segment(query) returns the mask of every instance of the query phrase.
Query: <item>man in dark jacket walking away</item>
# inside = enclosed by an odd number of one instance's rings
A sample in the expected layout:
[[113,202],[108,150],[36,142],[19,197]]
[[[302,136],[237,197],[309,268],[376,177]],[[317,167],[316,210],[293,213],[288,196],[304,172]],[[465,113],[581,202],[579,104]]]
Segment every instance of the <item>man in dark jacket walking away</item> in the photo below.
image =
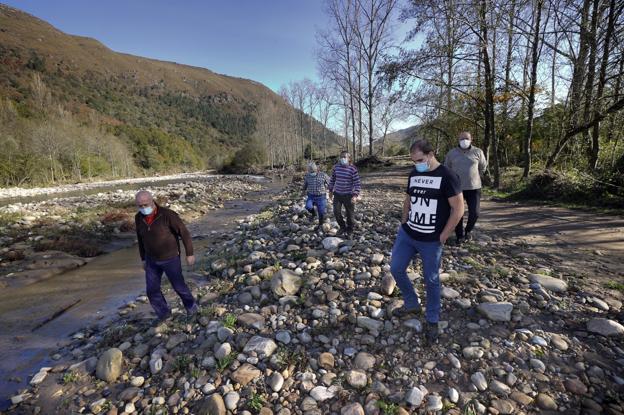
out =
[[[353,231],[354,223],[353,219],[355,202],[359,199],[361,188],[361,183],[358,171],[356,167],[351,162],[349,152],[343,151],[340,155],[339,163],[334,166],[329,185],[329,196],[331,201],[333,198],[333,207],[334,215],[340,227],[337,235],[343,235],[349,236]],[[344,206],[346,211],[346,225],[342,215],[342,206]]]
[[147,296],[159,320],[165,320],[171,316],[171,312],[161,290],[161,280],[163,272],[166,274],[173,288],[181,298],[188,315],[196,314],[198,308],[196,302],[183,278],[180,255],[180,237],[184,245],[187,264],[192,266],[195,262],[191,237],[189,232],[183,222],[174,211],[158,205],[154,202],[152,194],[148,191],[142,190],[137,193],[135,198],[137,207],[139,211],[135,217],[136,230],[141,258],[145,272]]

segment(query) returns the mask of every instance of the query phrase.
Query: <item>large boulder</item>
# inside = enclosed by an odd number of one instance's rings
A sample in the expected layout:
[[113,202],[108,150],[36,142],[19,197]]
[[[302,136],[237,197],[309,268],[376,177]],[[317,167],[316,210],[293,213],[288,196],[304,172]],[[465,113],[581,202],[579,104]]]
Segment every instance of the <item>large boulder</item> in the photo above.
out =
[[327,250],[334,250],[338,249],[338,248],[343,241],[341,238],[333,237],[326,237],[322,242],[323,248]]
[[484,315],[490,320],[495,321],[507,322],[511,320],[511,313],[513,309],[513,304],[505,302],[499,303],[483,303],[478,305],[478,311]]
[[235,371],[230,375],[231,379],[245,387],[249,382],[250,382],[259,377],[263,373],[251,364],[246,363],[241,366]]
[[278,297],[291,296],[297,294],[303,283],[302,278],[294,272],[290,270],[286,269],[282,269],[275,273],[271,280],[271,288],[274,294]]
[[102,354],[98,360],[96,368],[96,378],[109,382],[113,382],[121,375],[123,360],[123,353],[118,348],[111,348]]
[[247,343],[244,348],[244,353],[255,352],[260,356],[263,357],[270,357],[277,348],[277,344],[271,339],[266,338],[259,336],[253,336]]
[[539,274],[532,274],[528,277],[531,282],[540,284],[544,289],[554,292],[560,293],[568,291],[568,286],[566,282],[562,280],[548,276],[543,275]]
[[238,323],[245,327],[260,330],[264,327],[265,323],[265,319],[262,315],[255,313],[244,313],[238,317]]
[[377,332],[382,331],[384,324],[382,321],[377,320],[364,316],[358,316],[357,319],[357,326],[370,330],[368,331]]
[[604,318],[594,318],[589,320],[587,324],[587,330],[593,333],[597,333],[606,337],[615,336],[620,336],[624,335],[624,326],[619,323],[615,321]]
[[198,415],[226,415],[227,412],[224,401],[221,395],[216,393],[211,395],[204,399],[194,406],[194,413]]

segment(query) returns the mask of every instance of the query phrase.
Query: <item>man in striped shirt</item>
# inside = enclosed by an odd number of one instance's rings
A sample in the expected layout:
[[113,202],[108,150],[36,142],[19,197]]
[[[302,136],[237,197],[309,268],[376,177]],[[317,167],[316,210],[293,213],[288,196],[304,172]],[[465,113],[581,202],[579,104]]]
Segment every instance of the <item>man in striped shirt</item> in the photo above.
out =
[[[351,162],[349,152],[343,151],[340,155],[339,163],[334,166],[329,185],[329,196],[333,201],[333,207],[334,215],[340,227],[338,234],[340,235],[344,234],[348,237],[353,231],[353,222],[354,206],[356,201],[359,197],[361,190],[361,184],[359,175],[356,167]],[[346,225],[342,213],[342,206],[344,206],[346,211]]]

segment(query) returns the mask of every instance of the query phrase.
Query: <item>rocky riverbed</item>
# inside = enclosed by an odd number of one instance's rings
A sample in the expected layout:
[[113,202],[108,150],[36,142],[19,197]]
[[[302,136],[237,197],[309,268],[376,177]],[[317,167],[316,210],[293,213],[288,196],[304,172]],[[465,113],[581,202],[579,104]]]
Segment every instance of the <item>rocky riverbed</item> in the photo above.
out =
[[[390,253],[399,222],[401,190],[382,186],[369,189],[355,212],[359,225],[351,241],[334,237],[338,226],[330,221],[316,234],[299,197],[286,198],[275,206],[239,224],[238,230],[227,236],[217,250],[203,254],[204,268],[196,275],[204,282],[193,287],[202,307],[199,315],[189,319],[177,308],[171,320],[155,326],[143,295],[119,310],[119,319],[104,329],[89,327],[74,334],[70,343],[53,354],[58,365],[43,368],[30,379],[31,387],[14,396],[10,413],[174,414],[385,414],[430,413],[469,414],[554,413],[624,413],[624,328],[622,324],[622,294],[616,288],[588,292],[570,269],[526,253],[522,246],[493,233],[481,233],[469,244],[445,247],[441,277],[443,288],[441,335],[437,344],[426,346],[421,335],[423,315],[402,319],[391,316],[393,309],[401,305],[401,297],[389,272]],[[409,272],[423,298],[420,262],[416,260]],[[166,296],[173,304],[179,302],[170,289]]]
[[[0,287],[11,287],[33,283],[83,265],[91,258],[111,249],[134,241],[134,198],[135,190],[117,189],[86,196],[57,197],[40,202],[14,203],[0,207]],[[158,203],[173,209],[187,222],[223,206],[224,201],[239,198],[246,194],[264,188],[258,178],[209,176],[199,181],[193,180],[161,186],[155,185],[148,187],[154,194]]]

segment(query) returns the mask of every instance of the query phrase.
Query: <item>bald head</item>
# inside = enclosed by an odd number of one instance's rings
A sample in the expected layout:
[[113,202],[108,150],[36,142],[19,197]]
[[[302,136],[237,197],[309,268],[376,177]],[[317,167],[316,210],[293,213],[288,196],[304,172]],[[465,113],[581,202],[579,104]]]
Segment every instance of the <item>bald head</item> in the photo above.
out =
[[135,196],[135,198],[136,204],[138,208],[152,207],[153,209],[154,205],[153,196],[150,192],[145,190],[140,190],[142,191],[137,192]]

